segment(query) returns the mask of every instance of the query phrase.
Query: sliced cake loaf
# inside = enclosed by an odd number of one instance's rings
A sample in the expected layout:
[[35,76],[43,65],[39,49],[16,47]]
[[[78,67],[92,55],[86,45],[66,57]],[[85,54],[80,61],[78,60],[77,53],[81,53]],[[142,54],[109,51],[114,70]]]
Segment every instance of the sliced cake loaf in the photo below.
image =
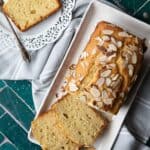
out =
[[133,84],[137,77],[142,63],[143,57],[143,40],[134,35],[127,32],[123,29],[119,27],[108,22],[103,21],[98,23],[91,37],[84,50],[81,54],[79,59],[76,65],[75,64],[70,67],[66,76],[64,90],[70,93],[77,91],[85,90],[85,94],[87,95],[88,99],[87,103],[91,106],[100,110],[108,111],[114,113],[114,114],[118,112]]
[[61,6],[61,4],[59,0],[7,0],[9,1],[5,3],[3,7],[3,11],[4,11],[6,15],[8,15],[11,19],[21,31],[25,31],[26,30],[32,26],[36,24],[44,19],[58,10]]
[[32,122],[32,127],[31,125],[32,131],[32,133],[35,139],[39,142],[42,147],[43,150],[78,150],[79,148],[79,146],[71,141],[70,139],[65,136],[65,134],[60,130],[62,129],[58,127],[55,115],[55,113],[51,110],[46,113],[45,113],[37,118],[37,119]]
[[81,101],[79,96],[78,95],[77,97],[78,93],[73,93],[75,94],[68,94],[52,106],[52,110],[55,111],[56,115],[58,121],[59,119],[59,124],[62,129],[71,140],[80,145],[87,146],[91,146],[95,141],[98,135],[100,135],[103,131],[107,124],[105,120],[99,113],[91,108],[87,105]]

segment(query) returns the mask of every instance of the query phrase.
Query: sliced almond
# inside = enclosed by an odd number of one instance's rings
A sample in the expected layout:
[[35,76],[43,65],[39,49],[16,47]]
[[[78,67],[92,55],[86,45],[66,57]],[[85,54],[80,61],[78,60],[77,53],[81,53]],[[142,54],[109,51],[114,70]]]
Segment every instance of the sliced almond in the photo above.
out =
[[95,87],[97,86],[93,86],[90,88],[90,92],[93,96],[93,97],[97,98],[100,97],[100,91]]
[[108,98],[108,95],[106,90],[103,90],[102,93],[102,99],[104,99]]
[[127,32],[123,31],[121,32],[120,32],[117,34],[121,37],[130,37],[130,36]]
[[123,44],[122,45],[122,41],[118,41],[117,43],[117,47],[120,48],[121,48]]
[[114,33],[113,32],[115,31],[106,29],[101,32],[106,35],[110,35]]
[[131,64],[129,64],[128,67],[128,72],[130,77],[132,77],[134,72],[134,66]]
[[112,43],[116,45],[117,43],[114,37],[111,37],[111,39]]
[[112,103],[114,99],[112,98],[106,98],[108,99],[103,99],[104,104],[108,105],[112,105]]
[[112,67],[112,68],[116,67],[116,64],[114,63],[108,65]]
[[110,86],[111,82],[111,79],[110,78],[106,78],[106,82],[105,80],[107,86]]
[[90,55],[85,51],[81,53],[83,54],[80,55],[80,59],[84,59],[88,57]]
[[118,87],[120,85],[121,81],[122,80],[118,79],[114,81],[113,81],[111,85],[113,89]]
[[103,35],[102,38],[103,41],[109,41],[110,39],[110,37],[106,35]]
[[139,48],[135,45],[128,45],[129,51],[137,51],[138,49]]
[[112,58],[115,58],[117,56],[116,53],[113,54],[108,57],[109,62],[110,60],[111,62]]
[[96,84],[97,84],[99,88],[104,84],[105,80],[104,78],[101,78],[97,80]]
[[78,89],[78,88],[75,83],[76,82],[72,81],[69,83],[69,90],[73,92],[77,91]]
[[119,75],[120,74],[117,74],[113,76],[112,79],[114,81],[118,79]]
[[113,44],[109,44],[109,45],[107,49],[108,53],[109,52],[117,51],[117,47]]
[[101,46],[105,43],[104,42],[100,37],[96,37],[97,42],[98,40],[98,45]]
[[132,63],[135,64],[137,63],[137,54],[134,52],[133,51],[132,58]]
[[105,77],[104,78],[109,76],[111,74],[111,70],[107,70],[101,73],[101,77]]

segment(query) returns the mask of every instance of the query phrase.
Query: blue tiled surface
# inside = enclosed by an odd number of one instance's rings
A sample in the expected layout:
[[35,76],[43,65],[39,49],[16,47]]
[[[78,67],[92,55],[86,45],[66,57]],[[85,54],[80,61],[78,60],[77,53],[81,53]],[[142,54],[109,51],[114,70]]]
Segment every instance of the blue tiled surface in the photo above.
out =
[[1,84],[0,91],[0,150],[40,150],[39,146],[33,144],[28,141],[27,137],[27,133],[30,127],[31,121],[33,120],[35,113],[34,105],[33,105],[31,89],[31,85],[29,81],[0,81],[0,86]]
[[[34,117],[35,113],[35,111],[32,98],[31,89],[31,85],[29,81],[0,81],[0,150],[39,150],[41,149],[37,146],[29,142],[27,138],[27,132],[30,126],[30,123]],[[124,10],[131,15],[132,15],[148,23],[150,23],[150,0],[108,0]],[[144,92],[143,88],[142,88],[141,92]],[[139,93],[139,98],[141,93]]]

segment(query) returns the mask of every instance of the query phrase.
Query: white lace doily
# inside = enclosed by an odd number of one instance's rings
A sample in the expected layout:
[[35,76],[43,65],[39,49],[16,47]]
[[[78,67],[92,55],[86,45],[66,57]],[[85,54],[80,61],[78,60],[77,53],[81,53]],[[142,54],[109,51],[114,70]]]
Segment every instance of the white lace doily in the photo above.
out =
[[[47,21],[46,26],[44,23],[44,28],[42,28],[39,32],[39,28],[38,30],[38,34],[37,32],[33,33],[35,32],[38,25],[33,27],[35,29],[32,29],[32,28],[27,31],[27,34],[26,32],[20,33],[17,31],[20,36],[21,40],[26,48],[27,50],[31,51],[40,49],[45,46],[49,43],[53,43],[54,42],[60,37],[62,33],[66,28],[69,24],[72,18],[72,11],[74,7],[75,1],[76,0],[61,0],[62,2],[63,7],[62,8],[58,15],[54,16],[53,15],[49,17],[57,17],[57,20],[56,18],[54,23],[54,20],[52,25],[52,22],[48,22],[49,20]],[[6,45],[10,46],[10,42],[12,45],[12,42],[10,40],[12,40],[12,37],[9,32],[7,33],[5,29],[5,32],[3,28],[0,28],[0,42],[3,38],[3,41],[6,41],[5,44],[6,42],[5,47]],[[30,30],[34,30],[33,31],[30,33]],[[40,26],[42,27],[42,22]],[[9,40],[9,45],[7,42],[8,42]]]

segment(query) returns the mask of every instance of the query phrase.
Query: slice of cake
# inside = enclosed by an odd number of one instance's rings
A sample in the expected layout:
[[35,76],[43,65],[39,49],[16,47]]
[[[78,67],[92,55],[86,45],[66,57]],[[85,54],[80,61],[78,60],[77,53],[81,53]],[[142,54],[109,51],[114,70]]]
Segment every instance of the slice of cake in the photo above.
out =
[[62,133],[61,129],[58,127],[55,115],[56,114],[52,111],[47,111],[49,112],[45,113],[37,118],[37,119],[32,122],[32,126],[31,127],[32,129],[32,133],[35,139],[39,142],[42,147],[43,150],[79,150],[79,146],[78,145],[74,143]]
[[52,110],[55,111],[57,119],[59,120],[59,124],[62,129],[71,140],[80,145],[85,146],[91,146],[95,141],[98,135],[100,135],[103,131],[106,126],[106,122],[100,114],[81,101],[79,100],[78,93],[74,93],[76,94],[68,94],[52,106]]
[[9,1],[4,4],[3,9],[4,13],[10,17],[11,19],[21,31],[25,31],[26,30],[32,26],[36,24],[44,19],[58,10],[61,6],[60,0],[7,0]]

